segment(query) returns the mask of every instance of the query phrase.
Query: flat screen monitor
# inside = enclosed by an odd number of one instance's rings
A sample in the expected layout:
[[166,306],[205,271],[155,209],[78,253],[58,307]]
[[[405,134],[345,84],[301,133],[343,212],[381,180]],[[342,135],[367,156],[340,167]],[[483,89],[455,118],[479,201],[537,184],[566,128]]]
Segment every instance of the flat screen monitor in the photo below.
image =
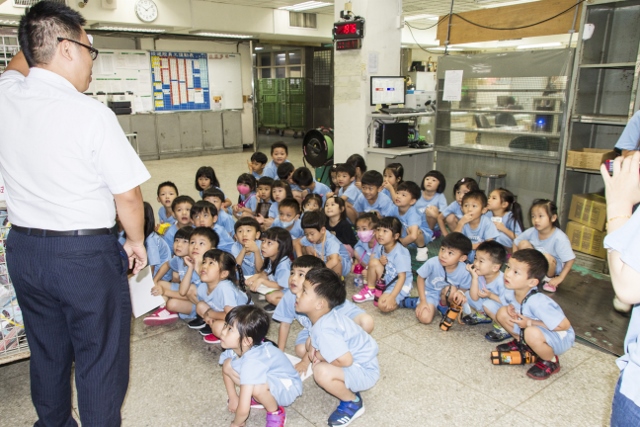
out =
[[385,106],[403,104],[405,103],[405,95],[406,91],[405,78],[396,76],[372,76],[370,79],[370,105],[375,106],[381,104]]

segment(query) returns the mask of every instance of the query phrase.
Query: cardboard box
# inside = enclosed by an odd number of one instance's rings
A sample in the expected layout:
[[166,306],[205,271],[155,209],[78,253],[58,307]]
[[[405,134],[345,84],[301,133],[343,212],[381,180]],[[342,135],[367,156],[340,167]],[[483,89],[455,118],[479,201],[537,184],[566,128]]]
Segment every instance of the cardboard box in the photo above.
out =
[[606,220],[606,199],[602,195],[589,193],[590,194],[585,194],[573,195],[568,216],[568,219],[601,231],[605,230]]
[[599,170],[602,163],[606,160],[615,158],[617,155],[613,150],[588,148],[582,148],[584,149],[568,150],[566,166],[569,167],[594,170]]
[[606,233],[572,221],[570,221],[566,228],[566,233],[570,240],[572,248],[577,251],[581,252],[601,258],[606,258],[608,252],[603,248],[603,243]]

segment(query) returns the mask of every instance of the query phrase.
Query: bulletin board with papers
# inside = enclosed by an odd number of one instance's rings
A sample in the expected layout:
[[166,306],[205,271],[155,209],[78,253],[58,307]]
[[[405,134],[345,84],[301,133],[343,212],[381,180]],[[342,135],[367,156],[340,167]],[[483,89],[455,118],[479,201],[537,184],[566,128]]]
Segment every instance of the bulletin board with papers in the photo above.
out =
[[206,53],[188,53],[157,51],[150,52],[152,86],[153,90],[153,104],[155,111],[172,111],[211,110],[208,66]]

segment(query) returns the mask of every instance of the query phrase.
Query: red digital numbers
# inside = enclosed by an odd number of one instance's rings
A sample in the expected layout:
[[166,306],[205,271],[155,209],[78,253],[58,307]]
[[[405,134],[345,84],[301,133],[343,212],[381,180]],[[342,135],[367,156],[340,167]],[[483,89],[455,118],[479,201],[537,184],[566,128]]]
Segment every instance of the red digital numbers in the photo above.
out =
[[344,39],[349,38],[358,38],[362,37],[362,23],[358,21],[359,22],[338,23],[334,24],[334,33],[336,38],[340,38]]

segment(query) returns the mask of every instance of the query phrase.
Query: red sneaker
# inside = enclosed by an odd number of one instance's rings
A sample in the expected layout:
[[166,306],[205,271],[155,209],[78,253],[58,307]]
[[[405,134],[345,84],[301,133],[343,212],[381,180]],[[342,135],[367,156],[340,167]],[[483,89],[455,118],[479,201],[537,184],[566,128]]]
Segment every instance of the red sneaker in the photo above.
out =
[[217,344],[221,342],[219,338],[213,334],[209,334],[202,337],[205,343],[210,344]]
[[167,310],[166,307],[160,307],[154,312],[148,316],[143,319],[143,323],[148,326],[155,326],[171,324],[176,322],[179,318],[177,313]]
[[552,375],[560,371],[559,359],[556,355],[555,361],[538,360],[538,362],[527,371],[527,376],[533,379],[538,380],[544,380],[548,378]]

